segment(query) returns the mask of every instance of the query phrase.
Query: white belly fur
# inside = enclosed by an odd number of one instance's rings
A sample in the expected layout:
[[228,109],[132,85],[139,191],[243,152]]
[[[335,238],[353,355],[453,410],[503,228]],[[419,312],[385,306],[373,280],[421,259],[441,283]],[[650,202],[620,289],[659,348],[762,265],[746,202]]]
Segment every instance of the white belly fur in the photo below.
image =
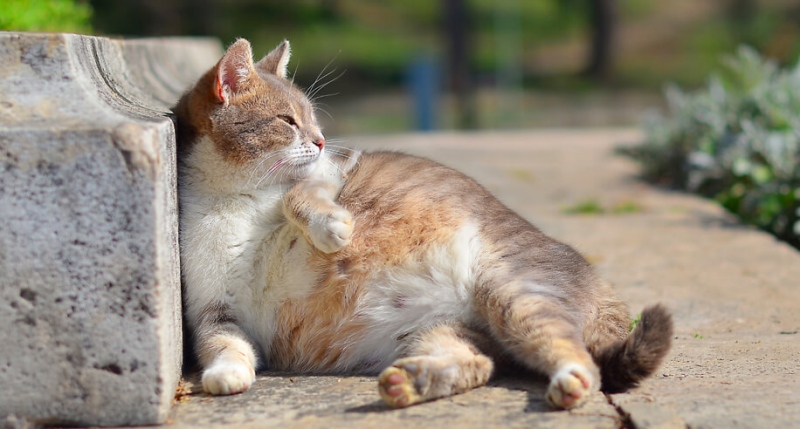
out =
[[[374,274],[359,302],[355,316],[370,327],[357,338],[341,338],[341,346],[346,350],[333,370],[345,371],[357,368],[368,372],[377,371],[389,365],[398,355],[400,344],[398,338],[445,321],[459,321],[467,323],[474,320],[475,316],[471,302],[481,244],[476,226],[467,223],[459,229],[449,242],[432,247],[419,258],[410,258],[402,264]],[[262,272],[257,272],[252,289],[237,297],[241,309],[248,308],[241,315],[245,330],[261,347],[264,353],[269,353],[271,343],[277,329],[276,312],[286,299],[301,299],[311,292],[318,279],[318,273],[314,273],[307,263],[310,245],[293,227],[287,225],[276,230],[264,244],[264,255],[271,255],[260,264]]]

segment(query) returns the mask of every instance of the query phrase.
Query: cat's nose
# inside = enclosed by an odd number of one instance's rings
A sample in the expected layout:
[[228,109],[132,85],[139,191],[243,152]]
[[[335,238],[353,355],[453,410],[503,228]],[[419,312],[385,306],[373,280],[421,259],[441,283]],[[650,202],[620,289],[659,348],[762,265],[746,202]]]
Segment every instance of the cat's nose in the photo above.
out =
[[322,137],[321,137],[314,141],[313,140],[313,144],[317,146],[320,150],[322,150],[325,144],[325,139]]

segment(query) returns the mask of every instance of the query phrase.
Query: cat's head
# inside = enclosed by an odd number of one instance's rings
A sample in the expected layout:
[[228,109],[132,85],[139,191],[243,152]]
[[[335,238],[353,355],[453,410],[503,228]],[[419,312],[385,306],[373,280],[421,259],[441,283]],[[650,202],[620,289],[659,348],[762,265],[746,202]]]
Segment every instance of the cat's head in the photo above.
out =
[[325,140],[314,115],[314,109],[307,96],[286,78],[290,49],[289,41],[284,41],[258,62],[253,63],[251,45],[247,40],[238,39],[226,52],[217,64],[209,70],[181,100],[174,110],[178,118],[178,142],[179,156],[186,156],[200,144],[211,145],[222,163],[233,168],[251,172],[251,178],[272,174],[291,179],[302,178],[313,172],[323,151]]

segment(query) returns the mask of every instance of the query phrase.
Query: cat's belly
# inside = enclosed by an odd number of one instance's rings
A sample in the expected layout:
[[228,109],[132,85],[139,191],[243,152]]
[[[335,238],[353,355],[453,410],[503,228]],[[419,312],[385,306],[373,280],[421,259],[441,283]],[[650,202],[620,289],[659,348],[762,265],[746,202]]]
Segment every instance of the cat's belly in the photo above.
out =
[[360,251],[357,242],[350,251],[328,256],[314,251],[303,237],[293,236],[288,230],[274,243],[287,251],[280,256],[274,256],[268,261],[263,292],[257,301],[260,314],[251,314],[258,325],[248,330],[257,336],[269,366],[273,368],[309,372],[331,372],[354,371],[364,373],[374,373],[388,366],[401,352],[402,340],[422,330],[445,322],[456,321],[468,323],[475,319],[471,302],[480,245],[476,228],[466,225],[446,241],[423,248],[398,262],[375,266],[362,258],[370,256]]

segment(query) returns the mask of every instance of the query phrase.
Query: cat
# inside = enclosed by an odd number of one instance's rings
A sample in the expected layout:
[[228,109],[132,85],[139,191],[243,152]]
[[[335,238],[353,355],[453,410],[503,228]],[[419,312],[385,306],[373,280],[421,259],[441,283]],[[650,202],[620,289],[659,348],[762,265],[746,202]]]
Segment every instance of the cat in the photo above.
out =
[[180,236],[186,319],[195,340],[204,391],[214,395],[240,394],[253,384],[258,363],[270,369],[319,374],[334,373],[378,374],[378,392],[388,406],[401,407],[464,392],[485,384],[498,366],[517,365],[550,377],[545,400],[555,408],[576,408],[594,391],[623,392],[654,372],[670,348],[673,327],[670,313],[661,304],[646,308],[632,333],[627,308],[597,276],[588,262],[569,246],[552,239],[500,203],[488,191],[462,173],[426,159],[394,152],[366,153],[326,144],[309,98],[286,77],[291,45],[286,40],[255,64],[249,42],[239,38],[220,59],[176,104],[179,169]]

